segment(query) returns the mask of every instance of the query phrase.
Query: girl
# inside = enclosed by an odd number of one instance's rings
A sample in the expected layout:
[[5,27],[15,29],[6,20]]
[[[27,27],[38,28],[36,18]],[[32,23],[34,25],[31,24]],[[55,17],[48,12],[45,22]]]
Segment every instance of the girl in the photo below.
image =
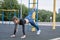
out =
[[24,19],[20,19],[20,21],[17,17],[13,17],[13,21],[15,24],[14,34],[12,35],[11,36],[11,37],[15,37],[16,32],[17,28],[17,24],[22,25],[23,36],[20,38],[26,38],[25,29],[25,24],[28,23],[29,23],[37,29],[37,35],[39,35],[41,31],[35,23],[33,19],[32,20],[32,15],[34,11],[35,13],[36,9],[33,9],[29,12],[28,17],[27,15]]

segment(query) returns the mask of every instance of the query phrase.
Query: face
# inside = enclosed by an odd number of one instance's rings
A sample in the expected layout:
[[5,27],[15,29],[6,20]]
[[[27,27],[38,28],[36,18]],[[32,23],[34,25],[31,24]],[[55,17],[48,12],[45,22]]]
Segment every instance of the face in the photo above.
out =
[[14,22],[14,23],[18,24],[19,20],[15,19]]

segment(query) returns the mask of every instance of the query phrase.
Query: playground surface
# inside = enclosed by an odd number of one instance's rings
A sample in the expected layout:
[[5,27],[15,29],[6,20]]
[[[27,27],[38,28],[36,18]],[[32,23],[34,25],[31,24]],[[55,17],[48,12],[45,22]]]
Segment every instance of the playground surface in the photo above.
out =
[[[49,40],[60,37],[60,26],[56,26],[56,29],[54,30],[53,31],[52,26],[43,26],[39,25],[39,27],[41,30],[41,34],[39,35],[36,34],[36,32],[32,32],[31,29],[31,27],[27,25],[26,25],[25,29],[27,37],[24,39],[19,38],[22,36],[22,27],[20,26],[18,26],[18,32],[16,33],[16,37],[14,38],[9,37],[13,34],[14,26],[14,24],[6,25],[8,24],[0,24],[0,40]],[[58,40],[60,40],[59,38]]]

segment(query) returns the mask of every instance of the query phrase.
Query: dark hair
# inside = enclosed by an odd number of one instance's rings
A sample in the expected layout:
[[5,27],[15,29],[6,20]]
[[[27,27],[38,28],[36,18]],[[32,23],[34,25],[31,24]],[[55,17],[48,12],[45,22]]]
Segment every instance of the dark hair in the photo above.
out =
[[14,22],[15,18],[17,21],[18,19],[15,15],[12,19]]

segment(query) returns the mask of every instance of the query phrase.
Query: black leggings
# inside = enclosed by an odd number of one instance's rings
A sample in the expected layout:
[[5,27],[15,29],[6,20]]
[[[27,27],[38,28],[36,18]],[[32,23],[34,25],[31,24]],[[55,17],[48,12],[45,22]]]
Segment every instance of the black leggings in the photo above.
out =
[[[22,25],[23,36],[24,34],[25,36],[25,25]],[[16,35],[17,25],[15,25],[14,31],[14,35]]]

